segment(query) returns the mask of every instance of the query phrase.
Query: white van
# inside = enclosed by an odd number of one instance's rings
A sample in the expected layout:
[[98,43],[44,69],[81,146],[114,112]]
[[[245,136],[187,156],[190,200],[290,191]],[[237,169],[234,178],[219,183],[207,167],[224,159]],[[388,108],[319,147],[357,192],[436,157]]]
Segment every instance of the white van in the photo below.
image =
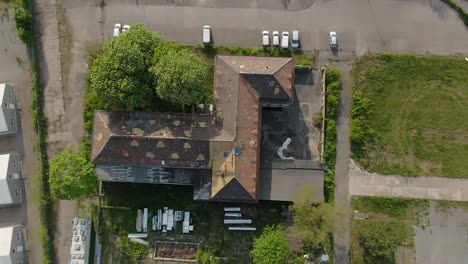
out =
[[283,31],[282,34],[281,43],[281,47],[284,48],[289,48],[289,32]]
[[205,25],[204,27],[203,25],[203,43],[206,45],[211,43],[211,29],[209,25]]
[[279,32],[277,31],[273,31],[272,36],[273,34],[273,46],[277,47],[278,45],[279,47]]
[[293,31],[292,34],[291,44],[292,48],[297,49],[299,48],[299,31]]
[[270,45],[269,40],[270,39],[269,35],[269,31],[265,31],[267,30],[263,31],[262,32],[262,44],[265,48],[266,47]]

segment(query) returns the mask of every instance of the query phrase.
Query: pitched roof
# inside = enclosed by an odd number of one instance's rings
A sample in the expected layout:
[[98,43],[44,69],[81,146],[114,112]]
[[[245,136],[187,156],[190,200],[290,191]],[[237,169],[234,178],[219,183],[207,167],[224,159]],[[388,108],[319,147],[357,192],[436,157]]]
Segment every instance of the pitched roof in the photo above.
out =
[[[292,58],[255,57],[217,56],[215,64],[215,103],[217,116],[223,123],[223,127],[235,136],[234,143],[235,152],[234,159],[234,177],[254,200],[258,200],[260,147],[261,135],[261,113],[262,103],[271,101],[280,102],[286,104],[292,102],[293,94],[294,64]],[[239,193],[239,199],[244,198]]]
[[13,234],[13,232],[14,226],[10,226],[8,227],[4,227],[0,228],[0,237],[2,238],[0,242],[0,263],[4,263],[7,264],[12,263],[11,260],[11,245]]
[[4,132],[8,131],[8,127],[7,124],[3,110],[3,100],[6,87],[7,84],[3,83],[1,83],[0,86],[0,124],[0,132]]
[[8,169],[9,165],[10,158],[10,154],[3,154],[1,155],[0,156],[0,204],[11,204],[13,200],[10,191],[7,180]]
[[214,90],[216,115],[152,113],[107,111],[97,111],[94,118],[92,160],[97,163],[145,165],[179,168],[212,169],[212,199],[231,200],[258,200],[260,146],[261,134],[261,104],[271,102],[285,104],[292,102],[293,94],[294,64],[292,58],[278,58],[217,56],[215,64],[215,85]]

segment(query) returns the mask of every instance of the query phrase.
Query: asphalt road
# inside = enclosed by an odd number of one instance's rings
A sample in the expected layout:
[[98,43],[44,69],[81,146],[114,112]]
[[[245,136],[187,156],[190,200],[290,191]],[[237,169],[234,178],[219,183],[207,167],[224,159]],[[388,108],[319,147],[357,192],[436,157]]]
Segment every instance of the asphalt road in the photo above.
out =
[[[127,24],[144,23],[154,30],[162,32],[167,39],[193,45],[201,43],[201,27],[207,23],[212,26],[213,38],[215,44],[260,47],[261,41],[260,34],[262,30],[292,31],[298,29],[301,33],[302,46],[306,50],[319,50],[326,51],[328,47],[328,33],[332,30],[337,32],[339,45],[342,50],[360,55],[368,51],[376,52],[423,53],[445,54],[468,53],[468,37],[467,30],[457,14],[440,1],[422,0],[401,1],[397,0],[327,0],[305,1],[284,0],[278,1],[218,1],[210,0],[188,1],[137,1],[131,0],[109,1],[101,8],[97,0],[82,1],[64,0],[64,6],[73,29],[74,39],[81,42],[103,40],[111,37],[113,25],[117,23]],[[284,6],[292,7],[285,10]]]

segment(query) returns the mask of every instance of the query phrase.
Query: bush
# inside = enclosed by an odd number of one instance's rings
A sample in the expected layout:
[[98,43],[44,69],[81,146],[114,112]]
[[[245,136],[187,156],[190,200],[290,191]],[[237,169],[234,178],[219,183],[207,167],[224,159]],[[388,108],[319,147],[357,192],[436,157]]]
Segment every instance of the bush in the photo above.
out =
[[32,17],[29,11],[26,10],[22,8],[18,8],[15,12],[15,17],[14,15],[16,26],[17,31],[19,37],[23,43],[28,44],[31,42],[32,32]]
[[325,122],[324,149],[323,158],[328,170],[325,173],[325,196],[327,201],[331,201],[333,199],[336,156],[336,141],[337,137],[336,126],[336,122],[338,115],[338,109],[341,91],[340,82],[340,73],[338,69],[328,69],[325,76],[326,88]]
[[323,117],[321,112],[316,112],[318,113],[314,113],[314,115],[312,117],[312,122],[315,128],[316,127],[318,129],[322,129]]
[[408,229],[404,222],[396,221],[378,221],[369,220],[365,221],[361,221],[357,222],[359,233],[359,242],[364,251],[368,263],[395,263],[395,254],[398,246],[402,245],[407,237]]
[[128,233],[121,231],[119,235],[120,235],[120,248],[123,256],[128,257],[131,262],[134,263],[139,263],[140,260],[146,255],[148,251],[148,247],[145,245],[135,242],[132,241],[127,237]]

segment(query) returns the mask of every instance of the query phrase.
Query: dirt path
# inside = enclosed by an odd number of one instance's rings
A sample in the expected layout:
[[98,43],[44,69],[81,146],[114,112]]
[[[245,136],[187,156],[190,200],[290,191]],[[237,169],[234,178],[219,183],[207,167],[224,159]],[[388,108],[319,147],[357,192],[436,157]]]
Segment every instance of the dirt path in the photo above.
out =
[[[42,49],[41,67],[42,73],[42,80],[44,84],[44,112],[48,122],[48,149],[49,159],[51,159],[69,145],[75,144],[80,141],[81,134],[73,135],[71,131],[74,126],[69,125],[77,114],[75,113],[68,113],[65,96],[65,91],[62,80],[61,59],[59,44],[59,36],[57,14],[57,2],[54,0],[37,0],[37,10],[40,26]],[[57,259],[57,263],[68,263],[69,252],[71,244],[72,220],[76,215],[76,201],[59,201],[56,207],[56,215],[55,246]],[[78,116],[82,116],[80,111]]]
[[350,180],[349,189],[351,195],[379,196],[415,198],[437,200],[464,201],[468,201],[468,179],[464,178],[432,177],[409,177],[397,175],[384,175],[367,172],[356,166],[352,160],[349,165],[350,169]]

